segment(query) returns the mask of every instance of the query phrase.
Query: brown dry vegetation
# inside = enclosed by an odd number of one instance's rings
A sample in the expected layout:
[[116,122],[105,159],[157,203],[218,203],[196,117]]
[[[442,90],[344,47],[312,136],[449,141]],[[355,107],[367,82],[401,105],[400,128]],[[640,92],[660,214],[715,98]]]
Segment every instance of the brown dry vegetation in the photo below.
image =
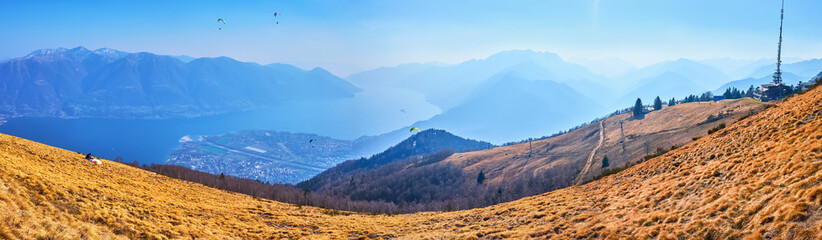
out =
[[166,177],[108,161],[99,166],[89,164],[79,154],[0,134],[0,236],[12,238],[181,238],[198,237],[251,239],[272,237],[307,238],[477,238],[657,238],[661,239],[718,238],[748,238],[817,239],[821,237],[822,181],[822,89],[818,89],[790,98],[778,106],[733,124],[699,140],[600,180],[485,208],[445,213],[423,213],[388,216],[338,212],[309,207],[300,207],[227,192]]
[[[315,193],[328,196],[333,199],[349,199],[367,202],[376,206],[365,208],[386,212],[449,211],[483,207],[543,193],[581,183],[622,170],[626,167],[662,154],[673,147],[680,146],[706,135],[740,119],[772,105],[747,98],[714,102],[698,102],[682,104],[649,113],[643,119],[635,120],[628,113],[615,115],[557,136],[532,142],[534,150],[529,154],[529,142],[472,152],[454,154],[446,159],[419,165],[416,158],[394,160],[389,164],[371,169],[343,172],[335,167],[310,180],[308,184],[297,186],[309,188]],[[341,210],[363,210],[352,204],[325,204],[313,206],[344,206]],[[480,170],[488,178],[482,184],[477,180]],[[607,155],[609,159],[609,167],[603,167],[602,160]]]
[[[581,172],[586,163],[591,152],[599,141],[600,122],[591,124],[559,136],[532,142],[532,155],[528,158],[529,144],[525,143],[479,151],[455,154],[442,162],[462,166],[470,176],[476,176],[481,169],[486,174],[487,180],[491,184],[503,182],[512,183],[514,179],[524,176],[542,176],[553,189],[570,186],[575,178],[589,180],[611,169],[622,167],[642,161],[645,156],[655,154],[658,149],[669,149],[673,146],[681,146],[692,141],[692,138],[706,135],[708,130],[722,124],[729,125],[743,116],[763,110],[767,104],[748,98],[713,102],[696,102],[677,105],[649,113],[641,120],[634,120],[629,113],[620,114],[599,121],[604,122],[605,141],[593,157],[595,163],[588,172]],[[611,168],[607,169],[601,168],[599,162],[605,155],[609,158]],[[707,121],[710,116],[714,116],[715,120]],[[619,125],[622,121],[622,131]]]

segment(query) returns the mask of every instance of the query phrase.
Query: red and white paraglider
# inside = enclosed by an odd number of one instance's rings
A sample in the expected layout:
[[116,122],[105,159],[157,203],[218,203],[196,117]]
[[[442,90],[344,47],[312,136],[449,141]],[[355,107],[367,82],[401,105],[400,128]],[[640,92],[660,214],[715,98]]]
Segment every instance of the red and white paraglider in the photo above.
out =
[[96,158],[90,153],[88,153],[85,157],[88,161],[94,164],[100,165],[102,162],[102,161]]

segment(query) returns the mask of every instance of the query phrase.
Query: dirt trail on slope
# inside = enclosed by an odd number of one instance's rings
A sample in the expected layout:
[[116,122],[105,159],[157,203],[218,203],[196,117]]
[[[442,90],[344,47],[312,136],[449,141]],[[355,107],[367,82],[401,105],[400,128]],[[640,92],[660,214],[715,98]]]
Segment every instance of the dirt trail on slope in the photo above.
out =
[[575,180],[575,184],[581,184],[588,171],[589,171],[591,167],[594,163],[594,157],[599,148],[603,145],[605,139],[604,134],[605,133],[604,124],[605,120],[599,121],[600,125],[600,131],[599,133],[600,139],[597,145],[592,151],[583,170],[578,174]]

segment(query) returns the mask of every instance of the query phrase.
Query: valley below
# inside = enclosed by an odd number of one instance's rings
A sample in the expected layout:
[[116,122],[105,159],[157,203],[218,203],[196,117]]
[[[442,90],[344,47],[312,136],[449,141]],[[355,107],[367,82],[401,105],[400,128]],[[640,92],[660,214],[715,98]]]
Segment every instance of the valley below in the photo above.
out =
[[241,131],[215,136],[200,136],[192,139],[187,136],[180,140],[182,145],[171,153],[166,163],[171,164],[185,166],[195,170],[218,174],[223,174],[265,182],[294,184],[306,180],[323,171],[346,160],[359,158],[366,153],[358,153],[355,148],[356,141],[340,140],[308,134],[297,134],[293,133],[257,130],[259,131]]

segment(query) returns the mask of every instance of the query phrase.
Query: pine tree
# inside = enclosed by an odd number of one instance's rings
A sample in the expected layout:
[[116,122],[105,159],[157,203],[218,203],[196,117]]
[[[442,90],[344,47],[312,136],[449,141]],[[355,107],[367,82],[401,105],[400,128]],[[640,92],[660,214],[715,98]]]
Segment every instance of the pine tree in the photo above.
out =
[[479,184],[483,184],[484,181],[486,177],[485,176],[484,172],[481,170],[478,175],[477,179],[477,183]]
[[671,107],[669,106],[673,106],[677,103],[676,102],[675,98],[673,98],[668,101],[668,106]]
[[727,88],[725,92],[723,93],[723,97],[726,99],[730,99],[732,94],[731,92],[731,88]]
[[713,100],[712,99],[712,93],[710,92],[705,92],[699,97],[699,101],[701,102],[705,102]]
[[606,168],[610,166],[609,162],[609,158],[608,160],[607,156],[604,156],[602,160],[602,163],[601,168]]
[[654,100],[654,104],[653,106],[654,110],[660,110],[662,108],[662,104],[661,100],[659,96],[657,96]]
[[633,117],[636,119],[640,119],[642,118],[644,114],[643,110],[643,106],[642,102],[640,98],[638,98],[633,108]]
[[681,102],[686,103],[694,102],[698,101],[698,97],[695,95],[692,94],[688,96]]

